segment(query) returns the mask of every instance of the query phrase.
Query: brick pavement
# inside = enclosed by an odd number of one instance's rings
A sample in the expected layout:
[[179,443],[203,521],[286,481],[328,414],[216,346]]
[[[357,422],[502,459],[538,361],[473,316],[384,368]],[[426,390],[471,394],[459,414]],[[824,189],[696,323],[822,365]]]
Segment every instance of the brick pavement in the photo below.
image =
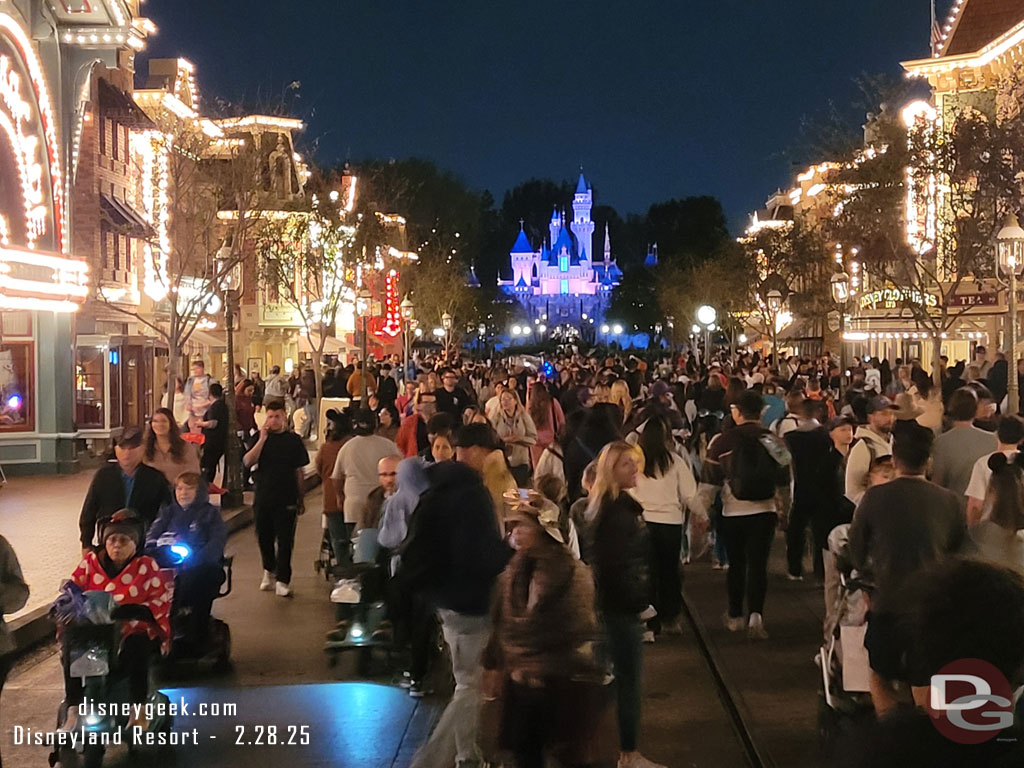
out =
[[24,610],[6,618],[17,618],[53,601],[62,580],[68,577],[81,558],[78,527],[77,523],[82,503],[94,471],[84,471],[71,475],[12,477],[0,491],[0,533],[10,541],[18,557],[32,593]]

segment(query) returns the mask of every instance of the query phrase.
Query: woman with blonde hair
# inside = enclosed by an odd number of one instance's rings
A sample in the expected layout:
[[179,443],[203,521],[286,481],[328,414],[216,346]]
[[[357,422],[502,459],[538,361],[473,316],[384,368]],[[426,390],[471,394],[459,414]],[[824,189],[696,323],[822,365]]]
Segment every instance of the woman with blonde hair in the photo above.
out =
[[520,487],[528,487],[531,467],[529,447],[537,443],[537,430],[533,420],[523,407],[515,390],[507,389],[500,395],[500,407],[492,420],[492,425],[505,446],[509,467],[513,476]]
[[624,423],[629,417],[633,407],[633,403],[627,382],[622,379],[616,379],[611,385],[609,392],[609,402],[619,407],[623,414]]
[[655,616],[650,604],[649,571],[650,545],[642,507],[627,491],[636,487],[644,458],[637,448],[623,441],[617,441],[603,447],[598,459],[596,477],[587,511],[588,526],[586,551],[597,582],[597,604],[602,616],[607,644],[617,683],[618,720],[621,754],[619,768],[662,768],[639,753],[638,744],[642,697],[642,622]]

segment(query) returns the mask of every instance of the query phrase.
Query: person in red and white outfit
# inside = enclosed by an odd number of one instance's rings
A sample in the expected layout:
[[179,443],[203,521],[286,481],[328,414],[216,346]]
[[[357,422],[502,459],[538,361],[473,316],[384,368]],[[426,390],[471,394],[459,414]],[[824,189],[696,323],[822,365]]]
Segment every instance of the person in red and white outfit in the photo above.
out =
[[[141,605],[149,608],[155,622],[133,620],[123,623],[118,659],[119,666],[128,676],[132,703],[144,703],[148,695],[148,678],[150,659],[155,645],[159,644],[162,655],[169,651],[171,638],[170,616],[173,594],[173,573],[162,569],[152,557],[143,554],[144,522],[128,510],[120,510],[102,524],[102,546],[97,550],[89,551],[72,574],[71,580],[84,591],[103,591],[111,593],[117,605]],[[77,727],[77,705],[83,702],[83,686],[81,678],[71,678],[68,672],[69,662],[65,655],[64,662],[66,700],[69,706],[68,717],[63,728],[70,731]],[[139,720],[130,724],[145,727],[149,724]]]

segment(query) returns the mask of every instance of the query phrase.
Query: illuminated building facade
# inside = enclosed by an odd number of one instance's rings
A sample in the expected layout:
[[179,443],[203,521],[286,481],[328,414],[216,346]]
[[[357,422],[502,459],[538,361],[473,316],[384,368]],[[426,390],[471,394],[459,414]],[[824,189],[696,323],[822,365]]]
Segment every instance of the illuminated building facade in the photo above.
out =
[[89,295],[92,279],[89,254],[83,253],[74,229],[76,211],[70,194],[77,168],[82,103],[91,97],[94,63],[113,68],[130,61],[131,51],[140,49],[151,26],[139,16],[136,0],[28,0],[18,3],[5,3],[0,11],[0,124],[8,137],[0,153],[0,462],[8,474],[66,472],[76,469],[75,377],[73,355],[76,313]]
[[574,195],[571,218],[565,211],[554,210],[549,225],[548,237],[535,249],[522,228],[510,252],[511,277],[498,279],[499,288],[519,303],[529,323],[542,322],[554,332],[561,326],[579,329],[584,324],[601,326],[612,292],[622,279],[622,273],[611,253],[611,247],[607,225],[605,229],[602,259],[595,259],[595,224],[592,219],[593,190],[581,172]]

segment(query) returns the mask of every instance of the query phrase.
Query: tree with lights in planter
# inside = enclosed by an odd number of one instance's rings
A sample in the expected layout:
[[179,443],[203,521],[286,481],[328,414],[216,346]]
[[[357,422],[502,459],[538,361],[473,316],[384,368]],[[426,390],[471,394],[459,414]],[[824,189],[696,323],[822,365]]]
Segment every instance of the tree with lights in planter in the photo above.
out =
[[[847,247],[846,256],[836,259],[848,274],[862,275],[860,291],[881,291],[887,303],[911,319],[932,343],[932,371],[936,384],[940,384],[942,341],[972,307],[958,298],[968,286],[976,289],[995,276],[995,238],[1008,214],[1017,212],[1024,197],[1024,120],[1018,109],[988,114],[966,105],[948,109],[941,116],[929,102],[915,101],[903,108],[899,115],[872,125],[873,144],[842,160],[829,188],[836,215],[824,224],[832,240]],[[999,91],[1005,96],[1019,90],[1019,74],[1005,77]],[[1012,103],[1015,99],[998,96],[992,103]]]
[[[357,295],[357,274],[372,269],[373,264],[364,264],[358,241],[374,238],[364,231],[361,238],[359,228],[362,223],[330,200],[330,194],[323,184],[313,186],[323,187],[310,194],[311,204],[308,210],[264,223],[256,233],[254,244],[258,274],[262,285],[275,286],[277,300],[294,310],[300,320],[313,352],[313,370],[318,396],[322,394],[322,372],[320,364],[328,341],[343,313],[355,310]],[[375,218],[371,217],[364,229],[374,226]]]

